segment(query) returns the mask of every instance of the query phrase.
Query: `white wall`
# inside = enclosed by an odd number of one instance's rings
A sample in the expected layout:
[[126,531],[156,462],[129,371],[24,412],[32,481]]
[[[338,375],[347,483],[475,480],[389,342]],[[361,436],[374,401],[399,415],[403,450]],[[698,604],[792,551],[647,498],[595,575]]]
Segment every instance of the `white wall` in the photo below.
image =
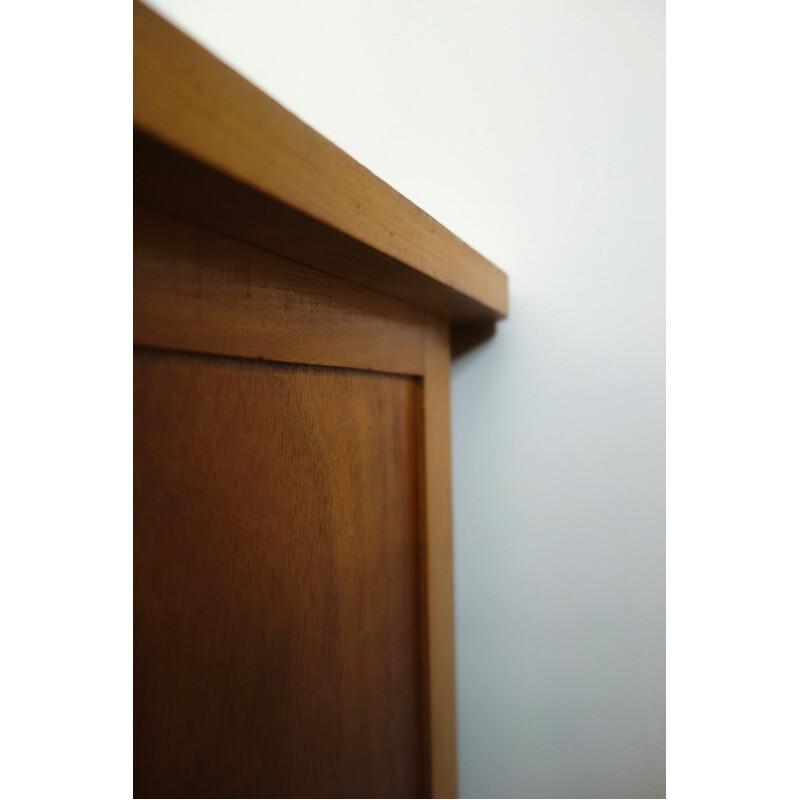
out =
[[413,0],[247,2],[243,0],[158,0],[153,6],[504,269],[510,276],[511,315],[490,342],[456,361],[453,376],[454,493],[460,783],[463,796],[654,797],[664,793],[665,249],[665,30],[663,2],[652,0],[545,0],[541,2]]

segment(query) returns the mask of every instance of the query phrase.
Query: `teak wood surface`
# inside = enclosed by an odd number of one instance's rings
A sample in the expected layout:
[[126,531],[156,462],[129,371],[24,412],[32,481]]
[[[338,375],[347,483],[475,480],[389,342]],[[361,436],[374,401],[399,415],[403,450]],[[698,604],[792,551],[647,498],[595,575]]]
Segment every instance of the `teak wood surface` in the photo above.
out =
[[449,381],[451,324],[458,323],[459,341],[478,341],[507,310],[505,275],[355,162],[137,1],[134,5],[134,784],[135,796],[249,797],[254,796],[457,796],[456,763]]
[[[152,170],[138,170],[138,193],[154,196],[202,222],[257,244],[289,248],[288,254],[303,253],[303,261],[453,319],[472,321],[500,319],[507,314],[507,278],[502,271],[357,162],[141,3],[134,3],[134,126],[140,133],[136,146],[148,147],[148,136],[170,149],[148,148]],[[170,150],[184,154],[189,160],[174,157]],[[186,192],[189,182],[196,188]]]
[[135,634],[137,796],[154,797],[277,797],[419,797],[424,791],[420,655],[416,461],[417,381],[411,377],[138,350],[135,356],[135,495],[137,508]]

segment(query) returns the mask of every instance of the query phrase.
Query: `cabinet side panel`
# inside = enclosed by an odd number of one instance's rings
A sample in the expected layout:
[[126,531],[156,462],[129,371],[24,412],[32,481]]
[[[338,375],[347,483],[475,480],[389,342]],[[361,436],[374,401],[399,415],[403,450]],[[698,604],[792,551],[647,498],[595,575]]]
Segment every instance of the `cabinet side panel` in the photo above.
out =
[[134,795],[141,797],[415,797],[424,792],[423,725],[419,595],[417,381],[408,377],[135,350],[134,365]]

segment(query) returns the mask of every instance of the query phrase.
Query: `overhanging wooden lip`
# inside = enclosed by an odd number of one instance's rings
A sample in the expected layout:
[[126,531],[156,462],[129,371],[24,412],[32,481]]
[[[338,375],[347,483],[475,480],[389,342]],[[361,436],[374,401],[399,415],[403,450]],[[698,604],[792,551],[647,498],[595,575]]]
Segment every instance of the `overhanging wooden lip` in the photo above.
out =
[[[508,315],[507,275],[395,190],[138,0],[134,1],[133,98],[135,192],[146,201],[269,249],[274,246],[282,253],[459,322],[498,320]],[[281,224],[293,230],[275,239],[275,210],[285,206]],[[202,186],[222,192],[226,202],[215,196],[204,204],[196,192]],[[289,241],[296,235],[319,247]],[[191,174],[191,181],[181,190],[181,176]],[[247,207],[246,220],[237,212]]]

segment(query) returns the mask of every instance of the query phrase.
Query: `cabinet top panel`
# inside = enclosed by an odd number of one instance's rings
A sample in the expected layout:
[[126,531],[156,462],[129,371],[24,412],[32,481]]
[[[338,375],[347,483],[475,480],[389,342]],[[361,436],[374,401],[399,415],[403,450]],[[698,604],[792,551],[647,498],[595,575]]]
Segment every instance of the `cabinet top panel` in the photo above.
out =
[[[316,268],[345,277],[454,321],[489,321],[505,318],[508,307],[507,275],[395,190],[138,0],[134,5],[133,77],[134,191],[145,200],[262,247],[276,250]],[[214,194],[203,203],[203,194]]]

